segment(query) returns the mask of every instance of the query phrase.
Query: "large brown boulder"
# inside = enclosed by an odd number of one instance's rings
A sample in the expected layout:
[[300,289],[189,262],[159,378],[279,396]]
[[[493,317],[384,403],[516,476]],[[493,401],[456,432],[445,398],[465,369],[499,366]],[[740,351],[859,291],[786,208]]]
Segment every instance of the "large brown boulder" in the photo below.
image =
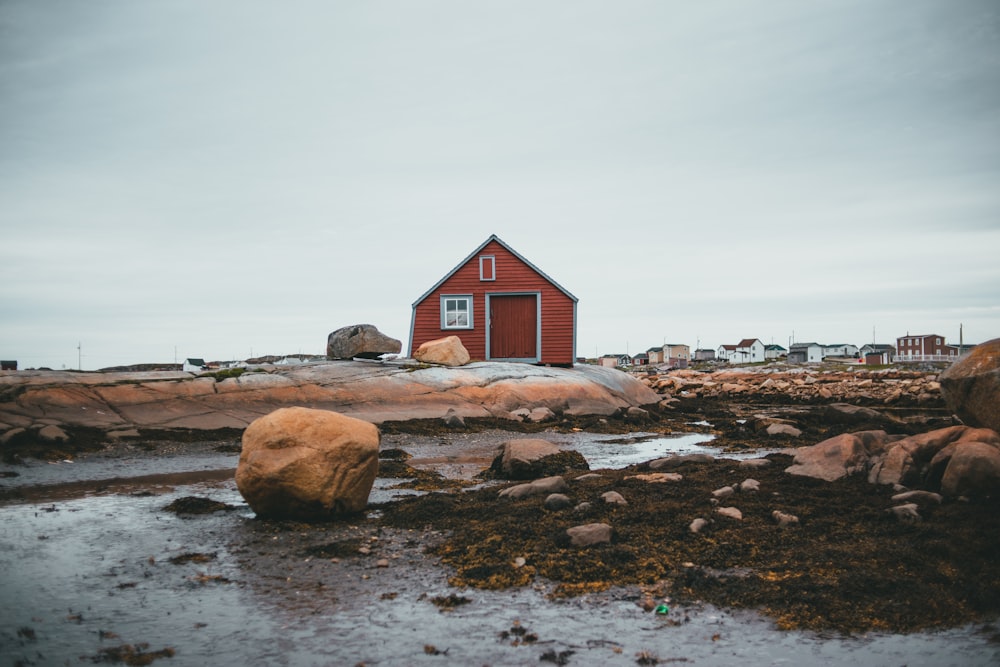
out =
[[251,508],[261,517],[309,520],[325,520],[362,511],[365,507],[378,470],[379,431],[373,424],[329,411],[294,407],[280,409],[254,421],[244,432],[242,451],[236,473],[237,487]]
[[396,354],[400,353],[402,345],[400,341],[381,333],[373,324],[359,324],[341,328],[329,334],[327,344],[327,357],[333,359],[376,358],[385,354]]
[[967,425],[987,428],[1000,432],[1000,337],[978,345],[943,372],[939,379],[943,396],[949,408]]
[[414,359],[421,362],[454,367],[468,364],[471,359],[470,355],[458,336],[453,335],[423,343],[413,353]]
[[866,444],[866,435],[877,434],[884,436],[884,432],[874,431],[855,434],[845,433],[826,440],[812,446],[797,448],[792,465],[786,469],[787,473],[831,481],[866,470],[869,454]]
[[[873,452],[869,479],[872,483],[914,485],[939,480],[945,466],[939,455],[954,444],[970,442],[991,442],[996,440],[997,434],[988,429],[976,429],[965,426],[952,426],[898,439],[892,442],[881,452]],[[936,474],[932,471],[934,467],[941,469]]]
[[956,445],[947,464],[941,481],[940,490],[944,496],[994,496],[1000,493],[1000,448],[993,444],[984,442],[963,442]]
[[496,478],[515,480],[534,479],[559,474],[573,470],[589,470],[589,466],[582,454],[571,450],[564,451],[554,444],[542,439],[527,438],[507,441],[499,447],[490,469]]

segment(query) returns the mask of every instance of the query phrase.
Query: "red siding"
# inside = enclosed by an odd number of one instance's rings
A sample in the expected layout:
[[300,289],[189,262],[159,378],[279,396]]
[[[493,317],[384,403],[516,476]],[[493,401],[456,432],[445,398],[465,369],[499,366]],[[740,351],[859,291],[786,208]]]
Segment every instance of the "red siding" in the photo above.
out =
[[[541,346],[539,364],[571,365],[575,360],[574,339],[574,321],[575,301],[563,291],[494,239],[454,271],[452,275],[415,305],[412,326],[411,352],[424,342],[450,335],[458,335],[474,360],[487,360],[486,339],[486,293],[539,292],[541,301]],[[472,294],[473,298],[473,329],[459,330],[441,329],[440,310],[440,298],[441,294],[456,295]],[[479,255],[495,255],[495,281],[480,281]]]

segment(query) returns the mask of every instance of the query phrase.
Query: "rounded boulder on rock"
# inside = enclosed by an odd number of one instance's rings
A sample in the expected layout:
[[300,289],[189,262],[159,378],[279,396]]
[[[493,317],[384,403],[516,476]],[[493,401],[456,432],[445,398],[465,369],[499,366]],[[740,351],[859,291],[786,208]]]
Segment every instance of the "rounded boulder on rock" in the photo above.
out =
[[392,338],[380,332],[373,324],[359,324],[340,328],[328,335],[327,348],[327,357],[331,359],[376,358],[384,354],[397,354],[401,352],[401,341]]
[[943,372],[939,379],[942,393],[948,408],[967,425],[988,428],[1000,432],[1000,337],[978,345]]
[[472,358],[458,336],[451,335],[446,337],[425,342],[420,345],[417,350],[413,352],[413,358],[420,362],[448,366],[462,366],[469,363]]
[[293,407],[279,409],[252,422],[243,434],[243,446],[236,474],[237,487],[248,504],[259,517],[309,520],[328,520],[364,510],[378,470],[379,431],[373,424],[330,411]]

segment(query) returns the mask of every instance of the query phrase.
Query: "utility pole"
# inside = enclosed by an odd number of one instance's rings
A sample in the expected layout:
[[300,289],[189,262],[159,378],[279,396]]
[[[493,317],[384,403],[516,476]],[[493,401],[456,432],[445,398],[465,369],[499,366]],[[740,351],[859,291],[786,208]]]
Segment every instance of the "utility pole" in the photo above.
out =
[[78,341],[78,370],[82,371],[82,343]]

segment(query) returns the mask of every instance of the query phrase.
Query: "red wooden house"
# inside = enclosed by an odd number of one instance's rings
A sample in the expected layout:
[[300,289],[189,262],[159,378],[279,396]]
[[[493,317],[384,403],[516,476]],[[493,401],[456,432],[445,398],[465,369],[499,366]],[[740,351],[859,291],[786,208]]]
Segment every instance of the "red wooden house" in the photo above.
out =
[[458,336],[473,360],[516,361],[546,365],[572,366],[575,359],[577,298],[558,284],[496,236],[492,235],[413,304],[410,334],[410,354],[424,342],[452,335]]

